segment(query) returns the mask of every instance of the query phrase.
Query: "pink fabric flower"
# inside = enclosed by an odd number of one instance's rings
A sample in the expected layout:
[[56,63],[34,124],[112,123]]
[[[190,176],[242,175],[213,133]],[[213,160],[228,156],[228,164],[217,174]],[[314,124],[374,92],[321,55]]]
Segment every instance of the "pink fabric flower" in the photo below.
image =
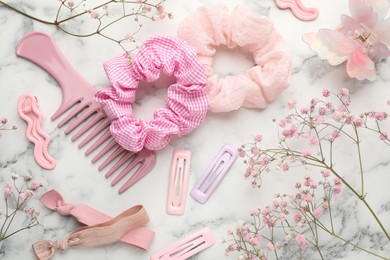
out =
[[350,77],[360,80],[373,80],[376,78],[375,63],[386,57],[390,56],[390,51],[388,46],[390,45],[390,32],[389,19],[384,19],[389,8],[389,1],[361,0],[349,0],[349,5],[351,16],[346,15],[342,15],[341,20],[341,24],[336,30],[328,29],[321,29],[316,33],[308,33],[303,36],[303,40],[309,45],[311,49],[317,53],[320,58],[326,60],[332,65],[338,65],[346,61],[347,63],[347,72]]

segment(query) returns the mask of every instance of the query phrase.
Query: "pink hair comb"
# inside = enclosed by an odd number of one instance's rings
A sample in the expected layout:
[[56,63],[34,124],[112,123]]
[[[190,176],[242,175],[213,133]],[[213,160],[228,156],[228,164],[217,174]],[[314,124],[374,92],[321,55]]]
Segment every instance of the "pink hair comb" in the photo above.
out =
[[314,8],[309,8],[303,5],[301,1],[302,0],[275,0],[275,4],[281,9],[287,9],[287,8],[291,9],[291,10],[294,15],[294,16],[303,21],[310,21],[314,20],[318,17],[319,13],[318,9]]
[[49,135],[43,131],[41,127],[43,116],[39,110],[39,104],[37,99],[34,95],[30,94],[25,94],[20,96],[17,109],[20,116],[23,120],[27,122],[26,136],[34,145],[34,156],[35,160],[41,167],[46,169],[51,170],[55,168],[56,164],[55,160],[48,154],[48,145],[51,139]]
[[[38,32],[32,32],[23,37],[18,44],[16,51],[17,55],[31,61],[39,66],[49,73],[58,83],[62,91],[62,102],[60,106],[50,119],[55,120],[66,112],[71,111],[59,122],[58,127],[60,128],[71,121],[71,119],[75,119],[65,130],[65,134],[69,134],[77,128],[82,127],[72,136],[71,140],[75,141],[86,133],[87,131],[92,130],[81,142],[77,147],[82,148],[94,139],[97,138],[93,144],[88,148],[85,154],[87,156],[100,148],[102,148],[91,161],[95,163],[112,150],[111,154],[107,157],[99,167],[99,172],[109,165],[115,158],[119,158],[116,162],[110,169],[105,176],[108,177],[118,170],[123,168],[117,177],[112,181],[112,185],[114,185],[132,171],[135,171],[130,179],[119,189],[119,193],[123,192],[138,180],[152,170],[156,162],[156,156],[154,152],[150,151],[146,151],[135,153],[127,151],[118,145],[112,137],[109,130],[110,121],[100,107],[100,105],[94,102],[93,98],[96,91],[71,65],[66,59],[52,39],[46,34]],[[140,164],[137,170],[134,168]]]
[[196,254],[206,249],[211,246],[215,243],[215,239],[210,229],[205,228],[179,241],[164,249],[159,252],[152,255],[150,260],[182,260],[187,259]]
[[194,199],[203,204],[208,200],[214,191],[223,179],[226,174],[238,157],[238,153],[237,149],[227,144],[225,144],[209,166],[204,172],[195,185],[191,191],[191,195]]
[[171,165],[170,176],[170,180],[168,197],[167,206],[167,213],[177,215],[183,215],[185,210],[186,200],[190,170],[191,151],[185,150],[175,150],[173,153]]

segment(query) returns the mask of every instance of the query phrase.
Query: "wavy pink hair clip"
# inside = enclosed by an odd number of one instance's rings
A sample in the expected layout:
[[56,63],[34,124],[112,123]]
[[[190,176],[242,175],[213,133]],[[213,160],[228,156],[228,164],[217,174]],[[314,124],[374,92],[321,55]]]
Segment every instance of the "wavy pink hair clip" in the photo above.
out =
[[314,8],[309,8],[302,4],[301,0],[275,0],[275,4],[281,9],[291,9],[292,12],[294,16],[303,21],[310,21],[314,20],[318,17],[319,13],[318,9]]
[[26,136],[34,145],[34,157],[37,163],[43,168],[50,170],[54,169],[56,165],[56,161],[49,155],[48,150],[48,146],[51,140],[50,136],[42,130],[41,126],[43,117],[39,110],[39,104],[37,99],[35,95],[29,94],[25,94],[20,96],[18,104],[18,112],[20,116],[23,120],[27,122]]

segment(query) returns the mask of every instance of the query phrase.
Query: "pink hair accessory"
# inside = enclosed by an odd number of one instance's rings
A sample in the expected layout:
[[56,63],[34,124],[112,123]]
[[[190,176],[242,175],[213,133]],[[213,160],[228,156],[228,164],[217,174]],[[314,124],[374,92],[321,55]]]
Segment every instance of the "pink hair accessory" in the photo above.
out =
[[56,165],[56,161],[49,155],[48,150],[48,146],[51,140],[50,136],[42,130],[41,125],[42,125],[43,115],[40,113],[38,100],[35,95],[29,94],[25,94],[20,96],[17,109],[20,117],[27,122],[26,136],[34,145],[34,158],[37,163],[43,168],[50,170],[54,169]]
[[[206,90],[209,98],[209,110],[213,112],[226,112],[238,109],[242,106],[250,108],[264,108],[278,96],[287,87],[291,69],[291,57],[286,44],[269,19],[265,17],[256,17],[252,15],[249,9],[243,6],[237,6],[230,12],[225,3],[198,8],[192,16],[188,17],[179,25],[178,36],[186,41],[196,49],[199,59],[205,68],[208,79]],[[231,49],[238,47],[253,54],[255,66],[251,68],[242,74],[221,78],[213,73],[213,59],[219,45],[224,45]]]
[[172,157],[170,173],[170,178],[168,195],[167,206],[166,210],[168,214],[179,215],[183,215],[185,210],[187,193],[188,189],[188,185],[190,172],[191,151],[187,150],[174,150]]
[[153,260],[185,260],[215,244],[215,239],[210,229],[204,228],[183,239],[152,255],[150,259]]
[[[56,211],[62,215],[71,215],[80,223],[88,226],[92,226],[101,223],[106,222],[112,219],[111,217],[92,208],[86,205],[82,204],[75,205],[71,204],[65,203],[60,193],[55,190],[51,190],[46,193],[40,198],[40,202],[48,208],[52,210]],[[154,232],[146,228],[142,227],[137,227],[127,232],[121,239],[121,241],[127,244],[144,250],[148,250],[154,237]]]
[[318,9],[314,8],[309,8],[303,5],[301,1],[302,0],[275,0],[275,4],[281,9],[291,9],[292,12],[294,16],[303,21],[311,21],[317,19],[319,13]]
[[309,45],[312,50],[316,52],[321,59],[326,60],[332,65],[338,65],[347,62],[346,68],[348,76],[360,80],[376,80],[375,64],[385,58],[390,57],[390,30],[389,19],[384,19],[389,9],[390,1],[388,0],[379,1],[375,0],[349,0],[349,8],[352,16],[344,15],[341,16],[341,24],[336,30],[328,29],[321,29],[316,33],[308,33],[303,36],[303,40]]
[[79,228],[68,236],[67,238],[58,240],[44,240],[37,242],[32,245],[35,254],[38,260],[46,260],[51,258],[57,250],[63,252],[70,248],[77,247],[93,247],[110,244],[120,240],[128,231],[144,225],[149,222],[149,217],[145,209],[142,205],[137,205],[125,211],[116,217],[106,222],[90,226],[86,226]]
[[[204,89],[207,81],[204,69],[197,58],[195,50],[182,40],[172,36],[156,36],[148,39],[129,63],[128,53],[104,63],[104,67],[112,85],[97,92],[94,99],[102,105],[103,110],[112,121],[110,128],[113,138],[124,148],[130,151],[139,151],[144,147],[150,150],[157,150],[166,146],[173,135],[183,136],[190,133],[203,121],[207,112],[208,100]],[[159,78],[160,70],[170,76],[176,77],[177,82],[168,87],[168,91],[165,107],[157,109],[154,113],[154,119],[149,122],[133,117],[131,105],[135,102],[136,91],[141,80],[154,81]]]

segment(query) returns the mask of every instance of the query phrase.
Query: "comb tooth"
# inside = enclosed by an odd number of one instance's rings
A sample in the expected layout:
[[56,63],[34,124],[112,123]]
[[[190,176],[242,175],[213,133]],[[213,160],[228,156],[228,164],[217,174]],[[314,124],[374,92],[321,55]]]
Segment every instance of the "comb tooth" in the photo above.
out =
[[[81,103],[78,103],[74,109],[62,120],[61,121],[58,125],[59,129],[60,128],[63,126],[70,120],[74,117],[81,111],[85,108],[85,105]],[[71,107],[67,108],[70,109],[70,108]]]
[[[82,148],[94,138],[103,131],[106,127],[110,125],[110,121],[108,119],[103,121],[97,126],[96,126],[94,130],[88,135],[83,140],[79,145],[79,148]],[[100,138],[96,141],[98,142],[98,141]],[[106,132],[107,134],[107,131]]]
[[108,139],[111,137],[111,134],[109,130],[107,130],[103,135],[98,138],[98,140],[97,140],[89,147],[85,153],[87,156],[97,149],[98,147]]
[[110,176],[121,166],[129,159],[135,154],[132,152],[127,152],[127,153],[123,155],[121,159],[117,161],[105,175],[106,179],[107,178]]
[[110,156],[106,158],[106,159],[98,168],[99,171],[103,170],[107,165],[115,159],[118,155],[124,151],[125,151],[122,147],[118,146]]
[[90,117],[96,113],[97,113],[96,109],[93,109],[87,105],[88,106],[84,106],[87,107],[86,111],[82,112],[82,114],[73,122],[66,128],[65,133],[65,134],[69,134],[71,132],[76,128]]
[[141,164],[139,167],[125,183],[119,188],[118,193],[120,194],[122,193],[129,188],[138,181],[144,176],[152,170],[156,163],[156,154],[154,151],[150,151],[145,149],[137,153],[137,155],[132,162],[128,164],[125,169],[123,169],[121,173],[113,180],[111,184],[114,185],[120,180],[129,172],[139,163]]
[[73,106],[77,103],[81,101],[77,100],[67,102],[69,101],[67,101],[65,105],[64,100],[62,100],[62,102],[60,106],[55,113],[51,116],[51,120],[53,121],[57,119],[58,117],[62,115],[67,111]]
[[94,117],[87,121],[89,122],[83,126],[77,133],[72,136],[71,140],[74,141],[75,141],[86,132],[89,130],[96,124],[101,120],[105,118],[105,116],[103,113],[99,112],[93,116]]
[[102,155],[103,156],[117,144],[115,140],[112,139],[92,160],[92,163],[94,163],[101,159]]

